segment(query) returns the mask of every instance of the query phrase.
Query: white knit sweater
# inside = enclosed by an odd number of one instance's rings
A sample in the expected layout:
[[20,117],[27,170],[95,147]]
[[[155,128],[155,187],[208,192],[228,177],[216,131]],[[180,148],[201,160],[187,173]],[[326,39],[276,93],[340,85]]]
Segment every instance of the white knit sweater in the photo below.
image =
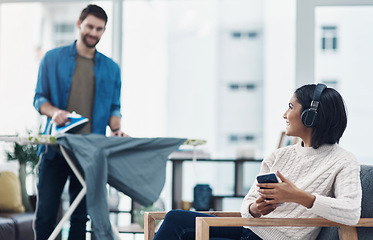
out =
[[[302,147],[301,143],[278,149],[262,162],[260,174],[279,171],[299,188],[316,196],[316,198],[312,208],[308,209],[301,205],[294,203],[286,203],[264,217],[273,218],[307,218],[322,217],[342,224],[353,225],[357,223],[360,217],[361,197],[360,170],[360,165],[354,156],[336,144],[332,145],[324,145],[316,149],[309,147]],[[298,239],[301,240],[316,239],[321,228],[315,227],[309,227],[305,228],[295,227],[248,227],[264,240]],[[256,185],[254,184],[244,199],[241,208],[242,217],[253,218],[249,211],[249,205],[255,201],[259,196]]]

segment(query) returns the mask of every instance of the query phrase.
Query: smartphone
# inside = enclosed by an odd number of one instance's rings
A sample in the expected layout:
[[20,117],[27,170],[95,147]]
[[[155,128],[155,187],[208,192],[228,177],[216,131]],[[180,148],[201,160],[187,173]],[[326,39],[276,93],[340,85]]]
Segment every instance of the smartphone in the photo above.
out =
[[278,181],[277,177],[275,173],[268,173],[266,174],[258,175],[257,178],[257,182],[260,183],[278,183]]
[[[279,182],[276,174],[274,173],[268,173],[266,174],[258,175],[257,178],[258,183],[277,183]],[[281,203],[277,206],[279,206],[283,205],[283,203]],[[267,189],[269,188],[265,188],[261,187],[261,189]],[[267,198],[267,200],[272,200],[271,198]]]

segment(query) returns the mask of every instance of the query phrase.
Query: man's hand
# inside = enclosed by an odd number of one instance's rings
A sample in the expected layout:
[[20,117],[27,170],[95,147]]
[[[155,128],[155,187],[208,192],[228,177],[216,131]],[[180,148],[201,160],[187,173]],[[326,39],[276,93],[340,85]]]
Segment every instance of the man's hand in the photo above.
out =
[[67,116],[69,114],[71,114],[67,111],[63,110],[58,109],[60,110],[55,111],[52,116],[52,122],[53,122],[59,126],[61,126],[65,124],[67,124],[65,123],[69,121],[69,120]]
[[111,133],[111,136],[128,137],[130,136],[128,135],[120,130],[120,129],[117,130]]
[[71,114],[68,111],[62,110],[52,105],[48,102],[46,102],[40,106],[39,112],[44,115],[45,115],[53,120],[51,121],[59,126],[66,124],[69,120],[67,117],[68,114]]
[[109,120],[109,125],[112,131],[111,136],[128,137],[130,136],[120,130],[121,126],[121,118],[117,116],[111,116]]

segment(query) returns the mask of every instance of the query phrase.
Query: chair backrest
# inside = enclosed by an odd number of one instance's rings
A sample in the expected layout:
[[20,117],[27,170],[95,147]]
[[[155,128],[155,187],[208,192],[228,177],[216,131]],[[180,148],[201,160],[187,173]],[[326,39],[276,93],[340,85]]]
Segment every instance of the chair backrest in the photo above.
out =
[[[373,165],[361,165],[361,170],[360,174],[362,189],[362,194],[361,217],[363,218],[373,218],[373,197],[372,199],[373,193]],[[338,240],[338,232],[337,228],[333,227],[323,227],[317,239],[318,240]],[[373,233],[373,228],[359,227],[361,228],[357,228],[358,236],[359,240],[368,240],[372,239]]]

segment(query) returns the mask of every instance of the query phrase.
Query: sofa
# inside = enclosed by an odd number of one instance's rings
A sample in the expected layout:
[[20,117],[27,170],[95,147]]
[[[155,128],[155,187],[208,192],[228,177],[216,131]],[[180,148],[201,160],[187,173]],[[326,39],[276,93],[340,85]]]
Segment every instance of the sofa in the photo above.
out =
[[0,240],[34,240],[34,232],[32,227],[34,216],[32,205],[36,200],[35,196],[29,198],[31,205],[27,212],[22,201],[20,181],[18,175],[18,161],[9,162],[0,164]]
[[34,213],[0,213],[0,240],[34,240],[34,234],[32,226],[34,217]]
[[[22,201],[18,194],[14,194],[19,191],[13,182],[18,178],[14,175],[9,172],[1,171],[0,167],[0,240],[34,240],[34,234],[33,225],[34,217],[35,213],[33,211],[36,205],[36,195],[29,196],[29,201],[31,205],[31,212],[24,212],[24,208],[22,205]],[[62,204],[61,202],[59,209],[57,221],[59,221],[62,217]],[[55,240],[61,240],[61,234],[59,234]],[[4,185],[8,185],[9,189]],[[9,190],[10,187],[13,190]],[[5,195],[4,191],[7,193]]]

